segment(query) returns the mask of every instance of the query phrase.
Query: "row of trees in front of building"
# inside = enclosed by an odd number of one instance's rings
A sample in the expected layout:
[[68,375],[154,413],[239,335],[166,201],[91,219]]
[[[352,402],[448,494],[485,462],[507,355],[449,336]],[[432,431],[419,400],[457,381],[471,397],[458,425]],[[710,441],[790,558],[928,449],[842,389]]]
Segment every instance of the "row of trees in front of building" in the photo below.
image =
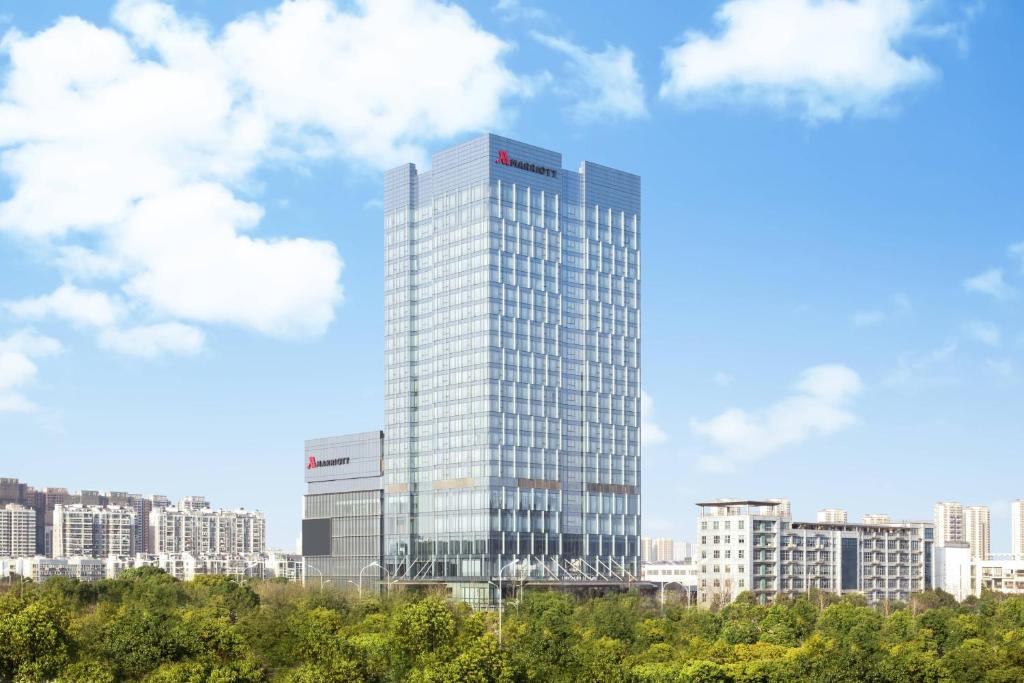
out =
[[269,681],[300,683],[341,682],[586,681],[623,683],[845,681],[909,682],[1024,681],[1024,598],[988,595],[959,604],[943,593],[917,595],[914,604],[872,609],[854,599],[815,594],[765,607],[743,598],[716,612],[670,605],[663,609],[643,596],[628,594],[579,600],[566,594],[527,590],[522,600],[507,601],[499,639],[497,613],[473,612],[436,594],[398,593],[391,599],[368,598],[274,582],[247,583],[224,577],[203,577],[185,584],[155,569],[130,570],[118,579],[90,584],[67,580],[4,585],[0,600],[0,681],[112,682],[119,681],[243,683]]

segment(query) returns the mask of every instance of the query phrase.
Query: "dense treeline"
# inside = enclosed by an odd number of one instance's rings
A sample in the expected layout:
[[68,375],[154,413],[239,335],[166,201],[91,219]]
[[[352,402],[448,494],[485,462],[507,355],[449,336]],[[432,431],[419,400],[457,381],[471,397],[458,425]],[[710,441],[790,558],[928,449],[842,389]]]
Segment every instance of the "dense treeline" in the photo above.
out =
[[40,584],[15,584],[0,594],[0,681],[121,681],[242,683],[264,681],[317,682],[402,681],[427,682],[542,681],[723,682],[854,681],[903,682],[926,681],[1024,682],[1024,598],[985,597],[959,604],[943,593],[918,595],[914,604],[875,610],[853,599],[817,594],[765,608],[743,599],[715,613],[671,605],[662,611],[647,598],[633,594],[581,600],[559,593],[527,591],[522,601],[508,602],[499,646],[496,614],[475,612],[434,595],[399,594],[391,600],[367,599],[280,583],[245,583],[222,577],[205,577],[184,584],[156,570],[138,569],[116,580],[89,584],[57,579]]

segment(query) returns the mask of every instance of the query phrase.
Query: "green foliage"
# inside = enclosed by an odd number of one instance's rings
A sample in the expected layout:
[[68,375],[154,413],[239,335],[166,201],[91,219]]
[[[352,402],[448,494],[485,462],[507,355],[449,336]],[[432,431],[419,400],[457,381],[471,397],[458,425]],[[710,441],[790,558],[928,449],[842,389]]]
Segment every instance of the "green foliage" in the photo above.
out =
[[669,604],[663,612],[658,597],[630,593],[585,599],[554,591],[526,590],[522,600],[506,605],[499,642],[497,613],[472,611],[437,594],[358,598],[353,595],[275,582],[242,582],[228,577],[203,577],[186,585],[156,570],[135,570],[116,580],[86,584],[64,579],[19,585],[0,593],[0,681],[200,683],[399,683],[508,683],[592,681],[596,683],[786,683],[790,682],[957,683],[964,681],[1004,683],[1024,681],[1024,599],[988,593],[960,604],[941,591],[916,595],[907,604],[871,609],[859,598],[816,593],[764,607],[748,595],[716,612]]

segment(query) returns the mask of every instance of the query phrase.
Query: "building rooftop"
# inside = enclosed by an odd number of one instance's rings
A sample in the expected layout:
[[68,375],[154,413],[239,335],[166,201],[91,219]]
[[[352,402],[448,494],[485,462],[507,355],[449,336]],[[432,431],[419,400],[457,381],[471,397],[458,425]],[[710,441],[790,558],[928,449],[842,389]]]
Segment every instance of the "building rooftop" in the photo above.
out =
[[720,500],[722,501],[704,502],[699,502],[695,504],[699,507],[724,507],[741,506],[745,505],[750,506],[779,506],[781,503],[777,501],[751,500]]

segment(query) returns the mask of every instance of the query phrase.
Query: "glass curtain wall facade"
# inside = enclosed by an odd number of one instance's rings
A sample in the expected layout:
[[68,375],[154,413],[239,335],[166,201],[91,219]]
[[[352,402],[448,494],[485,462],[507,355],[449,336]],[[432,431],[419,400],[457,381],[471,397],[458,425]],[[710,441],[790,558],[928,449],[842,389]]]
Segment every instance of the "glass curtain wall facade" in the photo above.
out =
[[385,282],[386,432],[384,473],[385,557],[390,571],[408,580],[478,583],[478,590],[512,561],[519,563],[503,573],[559,580],[628,580],[639,576],[640,482],[640,178],[634,175],[584,161],[577,172],[561,169],[561,154],[493,135],[484,136],[433,155],[432,171],[419,173],[412,163],[390,170],[385,177]]

